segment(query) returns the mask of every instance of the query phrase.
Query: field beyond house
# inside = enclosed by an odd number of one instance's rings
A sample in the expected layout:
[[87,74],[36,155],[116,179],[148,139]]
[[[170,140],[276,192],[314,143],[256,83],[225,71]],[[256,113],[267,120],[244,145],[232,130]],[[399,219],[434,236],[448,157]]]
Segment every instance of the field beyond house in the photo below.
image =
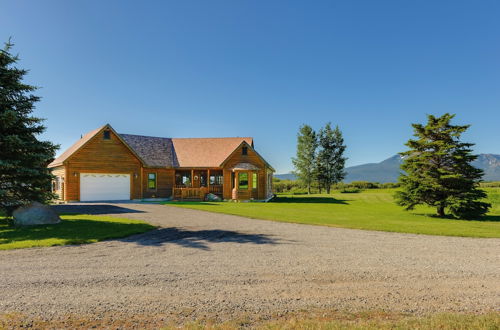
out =
[[168,205],[268,220],[347,228],[433,235],[500,238],[500,188],[485,188],[488,194],[488,200],[492,205],[489,214],[481,219],[471,220],[442,219],[434,217],[435,210],[427,207],[419,207],[410,212],[404,211],[402,207],[396,205],[393,199],[394,189],[371,189],[356,193],[344,193],[336,192],[329,195],[322,194],[304,195],[280,194],[274,201],[267,203],[255,203],[207,202],[196,203],[188,202],[167,202]]

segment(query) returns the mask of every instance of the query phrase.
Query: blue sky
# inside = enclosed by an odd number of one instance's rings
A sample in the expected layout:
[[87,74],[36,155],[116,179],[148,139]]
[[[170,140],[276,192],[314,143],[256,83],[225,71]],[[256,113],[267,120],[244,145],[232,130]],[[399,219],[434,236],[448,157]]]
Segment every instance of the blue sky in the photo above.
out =
[[14,1],[0,0],[0,42],[13,37],[15,52],[21,55],[20,66],[31,70],[27,82],[43,87],[37,93],[43,97],[35,113],[47,119],[48,130],[43,137],[60,144],[63,151],[84,133],[108,122],[119,132],[174,137],[254,136],[257,150],[281,173],[292,170],[290,158],[295,154],[297,128],[305,122],[317,129],[329,121],[340,126],[347,144],[348,165],[380,161],[404,149],[404,143],[411,135],[411,122],[424,122],[426,114],[457,113],[456,123],[473,124],[464,138],[477,144],[476,153],[500,153],[500,1],[268,1]]

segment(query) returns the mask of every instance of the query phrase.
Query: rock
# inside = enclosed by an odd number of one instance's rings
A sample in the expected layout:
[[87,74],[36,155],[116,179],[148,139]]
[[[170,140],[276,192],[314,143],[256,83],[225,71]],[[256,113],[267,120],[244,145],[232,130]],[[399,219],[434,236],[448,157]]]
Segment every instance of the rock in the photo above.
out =
[[36,225],[51,224],[55,224],[60,223],[61,220],[58,214],[52,209],[48,206],[37,202],[33,202],[29,204],[21,207],[17,209],[13,212],[13,219],[15,225],[23,226]]
[[205,200],[208,201],[215,202],[219,202],[223,200],[218,196],[214,194],[210,193],[206,195]]

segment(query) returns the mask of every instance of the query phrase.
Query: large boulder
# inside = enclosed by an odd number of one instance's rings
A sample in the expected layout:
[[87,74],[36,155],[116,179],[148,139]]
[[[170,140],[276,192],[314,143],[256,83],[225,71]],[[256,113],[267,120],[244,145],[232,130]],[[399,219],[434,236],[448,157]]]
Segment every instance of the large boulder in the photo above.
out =
[[205,201],[214,202],[219,202],[223,200],[218,196],[214,194],[210,193],[206,195],[205,200]]
[[20,207],[13,212],[13,220],[15,225],[22,226],[38,225],[51,224],[55,224],[60,223],[61,220],[58,214],[52,209],[48,206],[37,202],[33,202],[25,206]]

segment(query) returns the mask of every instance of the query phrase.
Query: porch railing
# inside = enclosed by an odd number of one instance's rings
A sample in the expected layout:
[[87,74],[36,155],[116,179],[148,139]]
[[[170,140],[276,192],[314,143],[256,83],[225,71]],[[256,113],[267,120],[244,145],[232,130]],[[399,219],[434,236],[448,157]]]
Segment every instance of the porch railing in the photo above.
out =
[[173,192],[174,198],[179,199],[199,199],[203,200],[208,192],[207,188],[203,187],[198,188],[184,187],[176,187],[178,186],[174,187]]
[[209,192],[216,195],[220,195],[221,196],[223,192],[223,186],[221,185],[210,185],[209,188]]
[[200,187],[198,188],[188,187],[184,185],[175,185],[173,189],[173,197],[176,199],[205,199],[206,194],[210,193],[222,196],[223,190],[223,185],[210,185],[210,187]]

